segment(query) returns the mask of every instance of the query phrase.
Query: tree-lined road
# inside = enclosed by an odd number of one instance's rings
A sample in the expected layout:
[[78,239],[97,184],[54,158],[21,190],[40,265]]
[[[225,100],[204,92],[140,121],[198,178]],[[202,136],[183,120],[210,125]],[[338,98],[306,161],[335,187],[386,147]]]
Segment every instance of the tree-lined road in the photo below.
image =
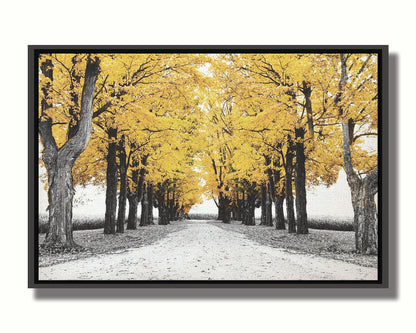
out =
[[184,230],[170,234],[165,238],[153,244],[121,253],[97,256],[68,262],[48,267],[39,268],[39,280],[46,280],[377,280],[377,269],[360,266],[344,262],[311,255],[288,252],[284,250],[268,247],[248,239],[242,234],[221,229],[205,221],[189,220]]
[[46,167],[48,192],[49,231],[42,246],[54,249],[74,247],[72,222],[73,186],[91,184],[106,186],[104,234],[122,234],[126,229],[135,230],[139,219],[137,215],[139,203],[141,208],[140,226],[151,225],[153,208],[158,208],[158,225],[165,225],[187,214],[193,206],[207,197],[213,198],[218,208],[217,218],[225,223],[235,220],[247,225],[255,225],[255,207],[261,207],[261,224],[301,235],[309,234],[306,188],[323,184],[330,186],[336,182],[341,168],[346,172],[351,194],[356,234],[355,246],[358,254],[378,254],[378,217],[374,197],[378,190],[378,150],[366,149],[367,138],[377,138],[380,98],[378,77],[380,49],[375,48],[373,53],[327,53],[326,49],[311,53],[261,53],[147,53],[63,53],[45,52],[39,56],[39,128],[42,150],[40,165]]

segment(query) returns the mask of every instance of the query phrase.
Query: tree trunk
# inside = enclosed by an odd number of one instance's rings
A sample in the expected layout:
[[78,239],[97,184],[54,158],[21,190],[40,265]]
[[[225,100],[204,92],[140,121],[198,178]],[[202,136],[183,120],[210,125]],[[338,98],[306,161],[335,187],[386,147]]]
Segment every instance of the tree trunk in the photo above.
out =
[[266,208],[265,221],[265,225],[268,226],[273,226],[272,213],[272,203],[270,191],[270,185],[268,182],[267,186],[266,197],[265,210]]
[[223,223],[230,223],[231,217],[231,204],[230,206],[231,201],[228,197],[221,192],[219,198],[219,204],[221,215],[221,219]]
[[350,188],[352,203],[354,214],[354,225],[356,249],[358,253],[367,254],[378,254],[378,224],[377,211],[374,199],[375,194],[378,192],[378,166],[374,171],[368,174],[362,181],[353,169],[351,159],[348,121],[343,123],[343,137],[344,169],[347,174],[347,180]]
[[256,197],[255,194],[251,193],[249,193],[245,201],[245,212],[244,217],[243,224],[248,225],[255,225],[255,201]]
[[[176,211],[175,194],[175,190],[173,190],[172,193],[172,197],[173,198],[168,199],[169,205],[169,221],[175,221],[176,219]],[[169,196],[167,197],[169,198]]]
[[230,223],[231,219],[231,208],[230,201],[227,197],[226,201],[227,201],[224,209],[223,222],[224,223]]
[[[138,200],[141,201],[143,193],[143,185],[145,180],[146,170],[143,166],[142,168],[140,170],[139,175],[138,182],[136,190],[137,192]],[[141,162],[144,167],[145,166],[147,165],[147,161],[148,155],[146,155],[142,157]]]
[[313,114],[311,97],[312,91],[311,85],[309,82],[303,81],[301,90],[304,95],[305,99],[305,106],[307,117],[307,123],[309,136],[312,140],[313,143],[314,135],[314,129]]
[[148,207],[149,205],[148,214],[148,224],[154,224],[153,219],[153,186],[150,184],[149,183],[148,190]]
[[[141,168],[140,171],[136,170],[133,170],[132,175],[132,182],[136,185],[134,193],[131,193],[131,201],[129,198],[129,213],[127,225],[128,230],[137,230],[137,213],[138,203],[142,200],[142,196],[143,184],[146,172],[145,168]],[[141,162],[144,165],[146,165],[148,156],[146,155],[142,157]],[[135,205],[133,206],[130,205]]]
[[117,143],[114,141],[117,137],[117,128],[110,127],[107,132],[109,141],[108,148],[107,160],[106,183],[106,206],[104,228],[104,234],[115,234],[116,230],[115,227],[115,223],[117,204],[117,165],[116,161]]
[[301,127],[295,129],[296,141],[295,149],[296,153],[295,174],[296,205],[297,231],[298,234],[308,234],[307,218],[307,214],[306,185],[305,157],[304,136],[305,132],[303,128]]
[[222,192],[220,192],[218,199],[218,219],[224,222],[225,223],[229,223],[231,219],[231,208],[230,204],[231,202],[227,196]]
[[[339,116],[343,118],[342,126],[343,140],[344,169],[347,175],[347,180],[350,188],[352,203],[354,214],[354,224],[356,247],[357,252],[365,254],[378,254],[378,223],[377,212],[374,200],[374,196],[378,191],[378,166],[362,180],[353,169],[350,146],[353,141],[352,136],[351,129],[353,121],[347,117],[341,105],[339,107]],[[347,68],[345,54],[340,54],[341,66],[341,77],[339,85],[341,94],[347,81]]]
[[275,206],[275,211],[276,229],[281,230],[286,230],[283,210],[284,194],[285,186],[279,187],[279,189],[275,189],[276,184],[280,184],[281,174],[281,170],[270,170],[269,177],[272,181],[271,183],[272,193],[272,197],[274,198]]
[[120,184],[119,205],[117,221],[117,233],[124,233],[124,229],[126,210],[127,185],[127,158],[125,148],[125,137],[126,136],[122,135],[119,145],[119,159],[120,163],[119,167],[120,179]]
[[168,212],[165,206],[163,205],[159,205],[158,210],[159,210],[159,214],[158,223],[160,225],[168,225],[169,223],[168,216]]
[[217,220],[222,220],[223,216],[222,208],[220,204],[218,204],[217,211],[218,211],[217,216]]
[[137,194],[133,192],[134,193],[129,193],[127,197],[128,199],[129,205],[129,209],[127,225],[127,229],[130,230],[136,230],[137,228],[137,215],[138,201]]
[[231,219],[234,220],[238,220],[236,219],[237,215],[237,204],[232,204],[231,215]]
[[241,221],[242,219],[242,207],[244,200],[244,195],[243,193],[243,198],[241,199],[238,192],[237,193],[237,200],[235,210],[235,220],[237,221]]
[[48,169],[49,179],[49,187],[48,191],[49,203],[49,227],[44,244],[43,245],[47,247],[74,247],[76,245],[73,239],[72,230],[72,211],[73,189],[71,175],[72,166],[68,162],[68,161],[57,159],[55,170]]
[[263,183],[261,186],[261,214],[260,225],[265,225],[266,223],[266,203],[267,189],[265,184]]
[[157,199],[159,215],[158,220],[158,224],[161,225],[165,225],[169,224],[169,219],[168,204],[168,200],[167,193],[163,193],[159,187],[158,192],[156,197]]
[[[41,102],[41,108],[42,116],[39,122],[39,130],[44,149],[42,157],[48,173],[49,226],[45,241],[42,246],[55,248],[70,247],[77,246],[73,240],[72,227],[72,205],[73,197],[72,168],[79,155],[84,151],[88,144],[90,138],[93,112],[92,107],[93,97],[95,90],[95,85],[98,74],[100,70],[100,61],[97,57],[93,60],[88,57],[85,73],[83,86],[78,130],[71,139],[58,149],[57,145],[52,133],[52,121],[47,114],[46,110],[52,106],[47,100],[50,84],[43,88],[44,98]],[[53,63],[49,60],[41,64],[41,69],[44,75],[53,81]]]
[[294,212],[293,191],[292,186],[293,164],[293,143],[290,135],[288,135],[288,139],[287,146],[288,144],[286,155],[286,165],[285,172],[286,170],[285,183],[286,207],[288,227],[288,233],[296,233],[296,225]]
[[218,216],[217,220],[221,220],[222,221],[224,217],[224,208],[223,196],[224,198],[223,192],[220,192],[218,198]]
[[132,188],[131,192],[129,189],[129,192],[127,196],[129,204],[129,210],[127,222],[127,229],[130,230],[136,230],[137,228],[137,216],[138,200],[137,191],[138,177],[139,173],[137,169],[132,171]]
[[285,224],[284,214],[283,209],[283,205],[284,197],[280,195],[277,195],[275,201],[275,211],[276,225],[276,229],[280,230],[284,230],[286,229]]
[[242,224],[243,222],[243,225],[246,218],[246,208],[245,210],[246,202],[246,192],[243,190],[241,202],[240,206],[241,208],[240,212]]
[[353,204],[354,210],[354,223],[356,227],[356,248],[359,253],[368,254],[378,254],[378,225],[377,212],[374,197],[378,190],[378,183],[377,185],[378,174],[377,169],[366,176],[362,182],[358,192],[353,195],[355,199]]
[[[285,223],[283,211],[283,205],[284,195],[282,195],[282,190],[279,185],[279,189],[276,189],[276,184],[279,184],[280,184],[281,174],[280,170],[268,168],[267,171],[269,186],[270,200],[274,200],[275,208],[275,223],[276,229],[285,230]],[[271,162],[270,156],[264,155],[266,161],[266,165],[269,166]],[[278,166],[280,161],[277,159],[276,164]],[[272,221],[270,225],[274,225]],[[270,206],[270,210],[272,209]]]
[[149,205],[147,189],[145,183],[144,185],[142,198],[141,205],[141,211],[140,226],[145,226],[149,224],[148,222],[149,214]]

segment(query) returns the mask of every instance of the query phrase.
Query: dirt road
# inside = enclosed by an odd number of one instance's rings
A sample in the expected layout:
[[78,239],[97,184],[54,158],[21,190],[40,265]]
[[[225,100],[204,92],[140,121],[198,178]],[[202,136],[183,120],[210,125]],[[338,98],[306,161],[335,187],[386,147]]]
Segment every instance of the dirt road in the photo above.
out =
[[189,220],[184,230],[170,234],[165,238],[153,244],[120,253],[96,256],[55,265],[39,268],[39,280],[46,280],[377,280],[377,269],[364,267],[344,262],[306,254],[293,253],[265,246],[248,239],[242,234],[221,229],[204,221]]

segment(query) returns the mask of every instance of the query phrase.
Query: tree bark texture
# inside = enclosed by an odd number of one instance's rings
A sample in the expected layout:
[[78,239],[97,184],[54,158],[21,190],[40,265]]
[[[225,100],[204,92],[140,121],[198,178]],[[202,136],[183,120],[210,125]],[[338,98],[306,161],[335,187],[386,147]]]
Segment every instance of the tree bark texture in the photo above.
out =
[[255,205],[256,197],[255,193],[248,193],[245,202],[244,208],[245,210],[243,224],[246,225],[255,225]]
[[285,186],[282,186],[282,188],[276,189],[274,184],[279,184],[280,182],[281,176],[281,172],[278,170],[273,170],[272,178],[274,181],[273,187],[274,191],[274,195],[273,195],[275,206],[275,218],[276,222],[275,223],[276,229],[280,230],[284,230],[286,229],[283,208],[284,200],[284,196]]
[[129,210],[127,222],[127,230],[136,230],[137,228],[137,215],[138,201],[137,194],[135,193],[128,193],[128,196],[127,196],[129,204]]
[[285,185],[286,207],[288,227],[288,233],[296,233],[296,224],[294,210],[293,191],[292,187],[293,165],[293,160],[294,156],[293,151],[293,142],[290,135],[288,135],[287,140],[287,146],[288,144],[286,155],[286,161],[285,170],[286,174],[285,179]]
[[137,169],[132,171],[132,182],[133,186],[131,187],[134,189],[129,189],[127,196],[129,204],[129,210],[127,222],[127,229],[130,230],[136,230],[137,228],[137,212],[138,204],[137,187],[139,171]]
[[149,207],[148,212],[148,224],[154,224],[153,219],[153,204],[154,206],[153,197],[153,188],[152,184],[149,184],[147,188],[148,188],[148,193],[147,191],[148,199],[149,204],[148,202]]
[[[127,230],[137,230],[137,213],[138,203],[142,200],[142,196],[143,186],[146,171],[144,167],[143,167],[138,170],[137,169],[132,171],[132,181],[135,187],[129,195],[129,212],[127,224]],[[146,165],[148,156],[144,155],[141,159],[142,165]]]
[[267,186],[266,197],[266,202],[265,207],[266,211],[265,218],[265,225],[268,226],[273,226],[272,211],[272,202],[270,190],[270,185],[268,182]]
[[231,200],[225,195],[221,192],[220,195],[219,200],[219,204],[221,208],[222,215],[222,219],[221,219],[223,223],[230,223],[231,219]]
[[231,219],[231,200],[222,192],[219,193],[218,202],[218,219],[225,223],[230,223]]
[[309,136],[313,141],[314,137],[314,129],[313,114],[311,97],[312,91],[311,85],[309,82],[303,81],[302,87],[301,90],[304,95],[305,99],[305,106],[307,117],[307,123]]
[[244,201],[244,192],[242,193],[242,197],[241,199],[239,193],[237,193],[237,197],[236,210],[235,220],[240,221],[242,221],[242,213]]
[[261,186],[261,214],[260,225],[266,225],[266,209],[267,191],[266,184],[263,183]]
[[109,141],[108,146],[107,159],[106,182],[106,208],[105,212],[104,233],[107,234],[115,234],[116,232],[115,224],[117,204],[117,165],[116,160],[117,148],[117,144],[115,140],[117,139],[117,128],[110,127],[107,131]]
[[[73,137],[62,146],[58,148],[55,140],[52,134],[52,121],[45,112],[51,105],[47,102],[48,90],[51,86],[46,86],[43,92],[46,99],[41,101],[41,106],[42,116],[39,122],[39,130],[44,149],[42,157],[46,167],[48,175],[49,227],[43,247],[72,247],[76,246],[72,233],[72,205],[73,199],[72,168],[79,155],[84,151],[88,144],[91,135],[92,115],[93,114],[92,105],[95,88],[96,80],[100,70],[100,62],[97,57],[92,60],[89,56],[86,67],[84,83],[82,92],[81,107],[78,130]],[[52,62],[48,60],[41,64],[41,69],[44,75],[53,81],[53,66]]]
[[378,217],[374,197],[378,190],[378,166],[363,179],[360,179],[353,169],[350,150],[348,121],[343,123],[343,136],[344,168],[347,174],[347,181],[350,187],[352,204],[354,213],[354,225],[356,249],[358,253],[367,254],[378,254]]
[[167,203],[168,205],[168,199],[166,191],[159,189],[155,194],[157,200],[158,212],[159,212],[158,223],[160,225],[165,225],[169,224],[169,215],[168,208]]
[[145,226],[149,224],[148,222],[149,214],[149,207],[148,194],[147,190],[146,185],[144,185],[142,198],[141,205],[141,211],[140,226]]
[[169,223],[168,217],[168,213],[167,208],[163,205],[159,205],[158,209],[159,213],[158,224],[161,225],[168,225]]
[[234,204],[232,204],[231,215],[231,219],[233,220],[237,220],[237,204],[232,203]]
[[222,220],[223,216],[223,207],[219,204],[218,203],[217,212],[218,212],[217,215],[217,220]]
[[[354,214],[354,224],[356,248],[357,252],[364,254],[378,254],[378,222],[377,211],[374,199],[375,194],[378,192],[378,166],[362,180],[353,169],[350,145],[353,141],[352,138],[353,134],[352,131],[354,122],[348,118],[341,105],[339,107],[339,116],[343,118],[342,124],[343,144],[344,169],[347,175],[347,179],[351,193],[351,197]],[[341,77],[339,86],[341,94],[348,79],[347,74],[346,58],[344,54],[340,54],[341,66]]]
[[[283,211],[283,207],[284,195],[282,195],[282,189],[276,190],[276,184],[279,184],[281,179],[281,175],[280,171],[275,169],[273,170],[269,167],[267,170],[268,181],[269,185],[270,200],[273,200],[275,205],[275,223],[276,229],[285,230],[285,221]],[[269,166],[271,163],[271,158],[265,154],[266,166]],[[273,221],[272,221],[270,225],[273,225]],[[277,165],[279,163],[277,159]]]
[[284,214],[283,207],[284,201],[284,197],[279,195],[279,196],[276,197],[275,202],[275,211],[276,225],[276,229],[280,230],[284,230],[286,229],[285,224]]
[[120,185],[119,204],[117,222],[117,233],[124,233],[124,229],[126,210],[127,186],[127,157],[125,149],[125,137],[123,134],[120,140],[118,149],[119,155],[119,163]]
[[308,234],[307,218],[307,214],[306,185],[305,157],[304,137],[305,133],[304,129],[301,127],[295,129],[296,142],[295,149],[296,154],[295,173],[295,180],[296,202],[297,234]]

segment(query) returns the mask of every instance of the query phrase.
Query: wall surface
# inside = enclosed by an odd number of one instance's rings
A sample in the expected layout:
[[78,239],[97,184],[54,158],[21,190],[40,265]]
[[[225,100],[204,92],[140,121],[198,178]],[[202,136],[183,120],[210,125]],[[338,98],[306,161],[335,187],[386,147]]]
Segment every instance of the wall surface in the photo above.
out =
[[[63,2],[39,0],[35,1],[8,1],[3,4],[3,18],[0,23],[2,33],[1,72],[0,80],[2,129],[2,189],[1,275],[1,314],[0,329],[5,332],[161,332],[338,332],[395,332],[399,327],[414,327],[415,267],[414,263],[416,226],[413,207],[415,150],[413,137],[416,121],[414,84],[416,75],[415,56],[416,50],[412,35],[415,28],[414,11],[409,1],[363,1],[353,0],[341,2],[319,0],[313,1],[191,1],[86,1],[76,0]],[[392,206],[390,224],[394,254],[392,266],[396,286],[391,292],[347,290],[335,293],[331,290],[202,290],[37,290],[27,289],[27,99],[27,44],[303,44],[389,44],[392,57],[391,113],[390,118],[391,134],[390,193]]]

